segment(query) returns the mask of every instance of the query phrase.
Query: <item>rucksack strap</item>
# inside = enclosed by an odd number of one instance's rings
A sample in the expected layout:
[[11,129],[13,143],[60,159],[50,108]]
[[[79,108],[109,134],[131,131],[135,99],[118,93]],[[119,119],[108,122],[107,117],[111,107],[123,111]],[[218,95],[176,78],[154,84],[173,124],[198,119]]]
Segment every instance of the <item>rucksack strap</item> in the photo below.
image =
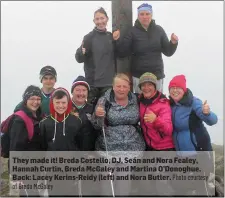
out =
[[25,123],[28,133],[28,139],[31,140],[33,136],[34,131],[34,127],[33,120],[23,111],[21,110],[16,112],[13,114],[17,115],[22,118]]

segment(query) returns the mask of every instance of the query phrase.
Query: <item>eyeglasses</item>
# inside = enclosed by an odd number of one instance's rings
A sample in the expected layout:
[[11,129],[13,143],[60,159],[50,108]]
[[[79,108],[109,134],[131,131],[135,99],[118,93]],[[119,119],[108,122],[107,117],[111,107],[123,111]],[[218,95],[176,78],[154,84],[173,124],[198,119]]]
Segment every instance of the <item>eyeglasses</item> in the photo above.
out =
[[171,87],[170,90],[173,91],[178,90],[176,91],[181,91],[183,89],[179,87]]
[[29,98],[31,99],[27,99],[33,102],[35,101],[40,102],[41,102],[41,99]]

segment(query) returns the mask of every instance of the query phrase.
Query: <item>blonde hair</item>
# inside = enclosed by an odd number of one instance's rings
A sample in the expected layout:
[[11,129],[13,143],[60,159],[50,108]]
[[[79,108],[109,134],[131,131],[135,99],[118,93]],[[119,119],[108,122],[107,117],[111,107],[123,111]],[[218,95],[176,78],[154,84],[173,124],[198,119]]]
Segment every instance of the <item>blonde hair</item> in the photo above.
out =
[[115,84],[115,80],[118,79],[124,80],[124,81],[128,82],[129,85],[131,85],[131,82],[128,76],[124,73],[118,73],[113,79],[113,86]]

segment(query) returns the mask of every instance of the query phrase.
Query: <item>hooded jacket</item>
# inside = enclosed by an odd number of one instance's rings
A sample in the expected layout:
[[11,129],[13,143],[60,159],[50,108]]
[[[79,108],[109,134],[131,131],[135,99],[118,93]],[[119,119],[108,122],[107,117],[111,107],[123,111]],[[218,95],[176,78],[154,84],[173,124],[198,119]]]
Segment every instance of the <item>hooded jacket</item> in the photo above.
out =
[[167,36],[163,28],[155,23],[155,20],[151,20],[151,22],[147,30],[144,29],[139,21],[140,20],[136,20],[134,25],[128,33],[127,35],[117,41],[116,40],[116,45],[117,55],[122,58],[131,55],[131,74],[135,77],[139,78],[142,74],[146,72],[150,72],[156,75],[158,80],[165,77],[164,70],[164,65],[162,57],[162,52],[166,56],[171,57],[175,52],[178,44],[174,44],[170,41],[169,41]]
[[62,88],[57,88],[53,93],[59,90],[63,90],[66,92],[69,99],[68,104],[68,106],[64,114],[59,114],[55,111],[53,103],[53,99],[51,97],[50,104],[50,115],[48,116],[40,122],[40,126],[42,139],[42,142],[44,150],[51,151],[78,151],[83,149],[79,147],[80,138],[82,138],[80,135],[81,130],[81,126],[82,124],[80,119],[76,116],[72,114],[71,115],[72,106],[72,102],[68,91]]
[[31,140],[28,139],[28,132],[25,124],[23,120],[19,116],[15,115],[10,122],[9,130],[10,140],[10,146],[9,150],[12,151],[41,151],[42,149],[41,144],[41,140],[39,124],[41,117],[42,111],[41,113],[41,108],[38,109],[36,113],[37,117],[35,118],[32,113],[24,104],[25,103],[21,103],[20,107],[17,108],[17,111],[21,110],[25,112],[29,118],[30,117],[33,121],[34,127],[34,131],[33,136]]
[[[173,127],[172,123],[171,114],[172,114],[169,101],[162,93],[157,91],[156,95],[151,99],[145,99],[142,94],[139,96],[140,108],[140,121],[141,125],[144,135],[147,146],[152,148],[156,150],[160,150],[173,149],[174,145],[172,135]],[[149,123],[144,121],[144,115],[149,112],[153,112],[157,117],[155,121],[153,123]]]
[[192,155],[197,151],[212,151],[211,140],[207,130],[204,125],[203,122],[210,126],[216,124],[218,120],[216,114],[211,111],[209,115],[204,115],[202,111],[202,102],[199,98],[194,97],[190,89],[187,89],[187,91],[181,100],[177,104],[170,96],[171,105],[172,109],[173,131],[173,136],[175,145],[177,151],[191,151]]
[[89,85],[95,87],[105,87],[112,86],[113,76],[114,78],[115,72],[114,42],[112,37],[112,33],[105,31],[101,31],[96,28],[94,28],[91,32],[84,36],[83,42],[83,46],[86,50],[85,54],[82,53],[82,46],[79,47],[76,52],[75,57],[78,63],[84,63],[84,67],[85,77]]

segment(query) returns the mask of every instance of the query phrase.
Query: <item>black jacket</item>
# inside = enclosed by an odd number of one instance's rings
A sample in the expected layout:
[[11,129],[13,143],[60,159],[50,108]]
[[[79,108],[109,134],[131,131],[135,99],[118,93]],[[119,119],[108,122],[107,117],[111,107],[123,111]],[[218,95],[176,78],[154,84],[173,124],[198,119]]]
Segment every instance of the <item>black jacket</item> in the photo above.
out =
[[9,134],[10,136],[10,146],[9,150],[12,151],[40,151],[42,150],[41,145],[41,141],[40,132],[39,123],[41,119],[41,112],[40,108],[38,109],[37,114],[37,118],[33,117],[32,113],[25,105],[21,105],[20,108],[17,109],[18,111],[21,110],[25,112],[30,118],[32,118],[34,125],[34,132],[33,136],[31,140],[28,139],[28,132],[26,128],[26,126],[23,120],[19,116],[15,115],[10,122]]
[[[79,147],[79,142],[82,141],[81,130],[81,126],[82,124],[80,119],[74,115],[70,114],[65,118],[65,120],[61,122],[56,121],[53,117],[49,116],[48,116],[40,122],[41,135],[42,139],[42,143],[44,150],[49,151],[79,151],[83,149]],[[55,123],[56,125],[56,131],[55,128]],[[65,125],[65,130],[64,127],[64,123]],[[55,141],[54,138],[54,134],[55,136]]]
[[154,20],[152,20],[147,30],[147,31],[143,28],[139,21],[140,20],[136,20],[135,24],[124,38],[120,39],[116,42],[116,49],[119,57],[125,57],[131,55],[131,70],[132,76],[139,78],[142,74],[146,72],[150,72],[156,75],[159,80],[165,77],[164,70],[164,66],[162,56],[162,52],[166,56],[172,56],[175,52],[178,44],[173,44],[169,41],[167,36],[164,30],[161,26],[157,25]]
[[115,72],[115,65],[114,44],[115,46],[112,36],[113,35],[109,32],[104,32],[99,30],[95,29],[86,35],[83,40],[83,46],[86,50],[85,56],[84,54],[83,56],[82,50],[82,46],[79,47],[76,52],[75,57],[78,63],[84,63],[84,67],[85,77],[86,78],[89,85],[95,87],[103,87],[112,86],[113,76],[114,78]]
[[95,142],[98,135],[98,131],[94,129],[94,128],[91,123],[89,119],[90,119],[93,113],[94,109],[93,105],[87,103],[85,106],[79,109],[78,109],[74,103],[73,104],[73,112],[78,113],[81,120],[82,120],[82,124],[81,133],[83,137],[83,142],[80,142],[80,147],[85,151],[94,151],[95,149]]

